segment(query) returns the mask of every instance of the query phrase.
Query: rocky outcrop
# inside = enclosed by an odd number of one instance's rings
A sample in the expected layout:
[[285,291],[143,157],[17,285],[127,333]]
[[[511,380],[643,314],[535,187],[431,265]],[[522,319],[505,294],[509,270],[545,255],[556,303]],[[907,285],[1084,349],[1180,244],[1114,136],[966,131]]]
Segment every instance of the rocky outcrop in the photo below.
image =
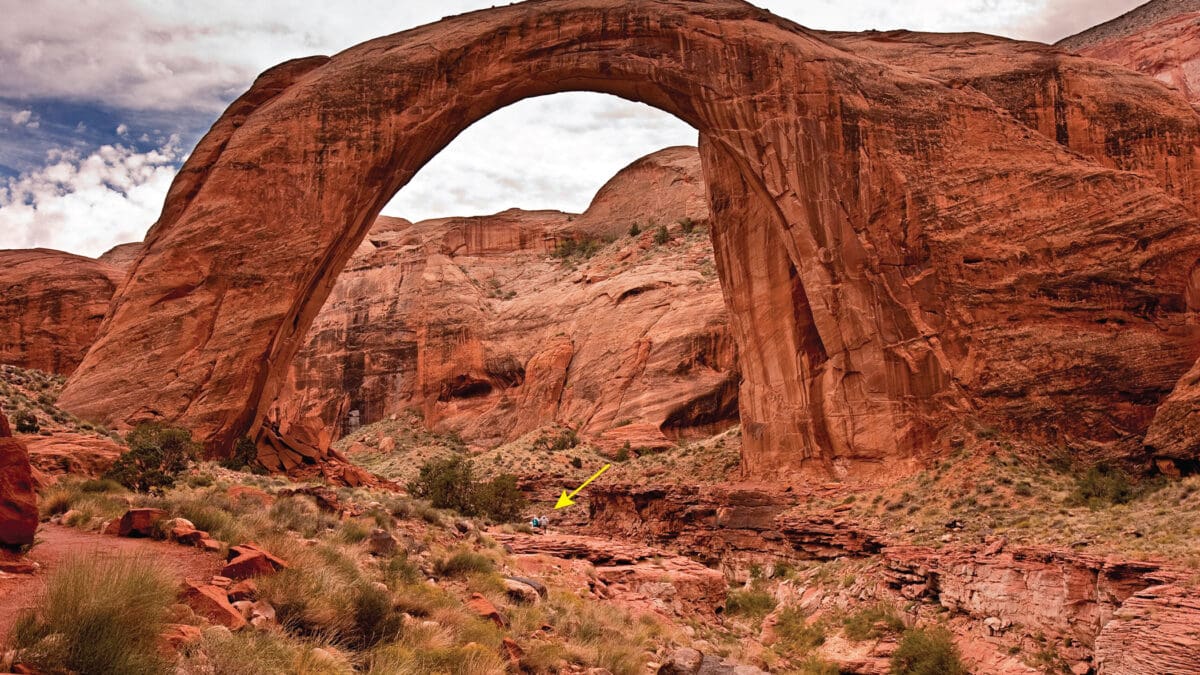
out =
[[[368,424],[409,408],[420,409],[429,425],[456,431],[469,441],[495,444],[551,423],[567,424],[592,437],[623,427],[615,444],[660,445],[718,430],[737,422],[737,377],[734,347],[706,233],[707,212],[698,151],[684,147],[667,149],[637,161],[605,184],[585,214],[509,211],[487,217],[443,219],[415,224],[382,217],[343,272],[296,359],[270,417],[285,432],[304,419],[318,418],[340,433],[352,412],[357,423]],[[596,254],[562,258],[549,255],[571,242],[603,248]],[[671,226],[672,242],[656,246],[654,236],[658,224]],[[635,238],[626,234],[636,222],[644,232]]]
[[31,464],[45,475],[54,476],[66,474],[96,478],[105,473],[125,450],[123,446],[106,437],[78,433],[58,432],[48,436],[31,436],[24,439],[27,446]]
[[1057,46],[1086,55],[1120,64],[1134,70],[1148,74],[1178,90],[1182,96],[1193,103],[1200,103],[1200,23],[1200,3],[1195,0],[1152,0],[1121,16],[1058,42]]
[[1200,673],[1200,643],[1197,639],[1196,628],[1200,623],[1200,595],[1193,590],[1176,585],[1164,584],[1146,588],[1129,597],[1113,614],[1096,639],[1095,650],[1096,672],[1100,675],[1137,675],[1143,673],[1175,673],[1186,675]]
[[82,359],[96,337],[112,296],[125,275],[120,269],[99,261],[63,252],[43,249],[0,250],[0,363],[69,375]]
[[33,545],[38,522],[37,500],[29,458],[23,442],[14,437],[7,419],[0,412],[0,547],[18,548]]
[[[1194,312],[1200,302],[1200,229],[1194,212],[1167,188],[1168,177],[1190,178],[1187,158],[1157,171],[1127,171],[1073,146],[1071,125],[1153,158],[1166,157],[1200,122],[1162,104],[1152,112],[1182,125],[1180,134],[1145,134],[1110,112],[1147,98],[1179,101],[1163,87],[1098,86],[1076,120],[1042,92],[1046,77],[1025,64],[1050,62],[1066,82],[1121,82],[1128,71],[1043,46],[996,40],[981,57],[908,65],[847,49],[843,38],[811,32],[737,0],[612,2],[553,0],[477,12],[270,70],[220,119],[186,164],[97,341],[62,393],[65,408],[118,425],[154,417],[188,425],[218,453],[261,423],[308,328],[384,202],[459,131],[490,111],[529,96],[583,87],[653,104],[698,128],[719,277],[725,289],[742,370],[739,403],[746,475],[782,481],[806,472],[865,477],[917,463],[944,422],[970,413],[1067,444],[1090,457],[1136,455],[1159,402],[1200,355]],[[986,68],[1013,85],[976,89],[937,69],[947,61],[968,70]],[[462,381],[459,393],[485,390],[474,378]],[[443,277],[450,288],[462,283],[449,267]],[[932,52],[962,51],[932,40]]]
[[517,567],[525,565],[541,569],[549,564],[559,568],[572,567],[586,579],[586,585],[593,594],[631,608],[658,612],[670,616],[685,616],[711,619],[724,608],[727,586],[723,574],[690,559],[642,545],[620,543],[612,540],[565,534],[519,535],[492,533],[496,540],[506,546],[516,557]]

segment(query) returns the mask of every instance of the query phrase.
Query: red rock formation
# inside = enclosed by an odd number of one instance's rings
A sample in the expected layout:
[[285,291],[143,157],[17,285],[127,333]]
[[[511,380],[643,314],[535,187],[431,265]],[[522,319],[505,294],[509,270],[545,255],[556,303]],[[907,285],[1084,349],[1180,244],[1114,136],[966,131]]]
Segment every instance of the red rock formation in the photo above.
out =
[[0,363],[64,374],[71,373],[94,341],[113,294],[125,275],[122,271],[103,262],[67,253],[43,249],[0,250],[0,344]]
[[1185,98],[1193,103],[1200,103],[1200,3],[1195,0],[1152,0],[1117,18],[1060,41],[1057,46],[1092,57],[1120,64],[1134,70],[1148,74],[1174,88]]
[[[411,407],[422,410],[429,423],[456,430],[470,441],[506,441],[551,422],[565,423],[595,435],[620,426],[641,431],[629,439],[636,445],[662,444],[688,434],[707,433],[736,422],[736,377],[733,346],[705,229],[707,213],[699,156],[694,148],[669,148],[635,162],[605,184],[585,214],[509,211],[489,217],[447,219],[414,224],[382,217],[348,265],[311,329],[308,344],[299,352],[272,416],[283,430],[314,416],[340,431],[350,409],[366,424]],[[617,243],[594,258],[569,265],[548,255],[558,239],[617,239]],[[665,246],[653,246],[653,223],[671,225],[676,240]],[[646,231],[639,239],[626,235],[634,222]],[[679,220],[699,229],[684,237]]]
[[38,522],[37,498],[34,489],[32,471],[27,452],[23,443],[14,437],[8,422],[4,415],[0,412],[0,546],[9,547],[29,546],[33,544]]
[[[596,90],[650,103],[697,127],[721,277],[731,308],[771,302],[768,316],[733,313],[745,379],[740,397],[745,471],[752,476],[785,478],[807,470],[852,475],[883,471],[920,456],[944,421],[970,412],[1066,442],[1095,455],[1137,453],[1157,405],[1200,354],[1193,313],[1200,297],[1200,233],[1194,213],[1163,187],[1168,176],[1188,176],[1188,167],[1145,173],[1117,170],[1101,157],[1077,153],[1066,138],[1033,130],[985,92],[908,67],[849,52],[836,37],[816,34],[736,0],[607,2],[599,0],[551,0],[478,12],[365,43],[332,57],[292,62],[268,72],[217,123],[182,170],[99,338],[62,395],[64,407],[115,424],[157,417],[187,425],[219,452],[258,423],[286,379],[286,369],[339,273],[369,231],[376,213],[413,174],[463,128],[491,111],[525,97],[569,89]],[[1080,113],[1117,146],[1171,149],[1173,134],[1142,143],[1110,113],[1151,90],[1114,87],[1094,92],[1102,107]],[[1034,53],[1067,74],[1106,67],[1025,43],[997,42],[998,54]],[[1020,108],[1048,105],[1037,86],[999,89],[1024,98]],[[1015,60],[1009,77],[1042,83]],[[785,273],[792,300],[786,307],[776,286]],[[1194,127],[1200,122],[1164,109],[1159,114]],[[800,379],[761,379],[779,369]]]

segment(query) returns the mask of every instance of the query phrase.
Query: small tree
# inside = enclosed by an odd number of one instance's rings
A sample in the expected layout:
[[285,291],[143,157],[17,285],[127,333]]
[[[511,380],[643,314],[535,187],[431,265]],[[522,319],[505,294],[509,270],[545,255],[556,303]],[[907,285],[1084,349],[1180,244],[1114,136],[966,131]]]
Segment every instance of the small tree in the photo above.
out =
[[474,515],[476,511],[474,496],[473,462],[457,455],[448,458],[431,460],[421,467],[418,477],[408,484],[407,488],[413,496],[429,500],[434,507],[453,509],[465,515]]
[[655,231],[654,238],[654,243],[657,245],[663,245],[670,241],[671,237],[667,228],[666,225],[659,224]]
[[474,500],[480,510],[493,520],[499,522],[512,522],[520,519],[524,510],[528,504],[526,497],[517,486],[516,477],[511,474],[501,474],[489,481],[481,483],[476,486],[476,496]]
[[154,422],[140,424],[127,435],[126,440],[130,449],[118,459],[104,476],[120,483],[130,490],[141,492],[164,489],[174,485],[177,478],[195,459],[199,452],[199,446],[192,439],[190,432]]

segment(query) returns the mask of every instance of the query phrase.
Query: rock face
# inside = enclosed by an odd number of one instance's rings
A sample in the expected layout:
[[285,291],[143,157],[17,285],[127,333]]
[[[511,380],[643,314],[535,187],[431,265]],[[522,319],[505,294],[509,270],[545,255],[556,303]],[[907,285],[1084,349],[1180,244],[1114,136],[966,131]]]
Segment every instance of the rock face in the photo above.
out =
[[1176,89],[1185,99],[1200,104],[1200,3],[1196,0],[1153,0],[1117,18],[1060,41],[1057,46],[1092,57],[1121,64],[1131,69],[1148,74]]
[[[873,36],[852,51],[845,36],[814,33],[737,0],[645,0],[616,4],[600,0],[550,0],[477,12],[365,43],[336,55],[289,62],[266,73],[219,120],[182,169],[98,340],[59,399],[64,408],[113,425],[154,417],[188,425],[218,453],[260,422],[287,378],[287,367],[341,271],[367,236],[379,210],[408,179],[463,128],[497,108],[530,96],[583,88],[647,102],[697,127],[715,250],[741,366],[739,401],[746,475],[780,480],[810,472],[861,477],[917,462],[944,421],[967,413],[1068,444],[1083,454],[1137,456],[1158,405],[1200,355],[1194,312],[1200,301],[1200,227],[1181,186],[1195,184],[1194,145],[1200,116],[1164,86],[1120,68],[1043,46],[996,40],[976,52],[940,39],[904,38],[922,57],[895,56]],[[1045,93],[1059,81],[1087,88],[1086,105],[1070,107]],[[543,360],[550,370],[565,357],[556,352]],[[484,387],[464,380],[462,392]]]
[[0,363],[69,375],[79,363],[96,337],[112,296],[125,275],[122,270],[103,262],[67,253],[43,249],[0,251],[0,343]]
[[[413,224],[381,217],[339,278],[297,357],[270,417],[285,431],[313,416],[341,432],[352,410],[358,423],[370,423],[407,408],[421,409],[429,425],[457,431],[467,440],[486,443],[504,442],[550,422],[566,423],[592,436],[620,428],[621,440],[647,446],[736,424],[738,379],[735,350],[705,228],[708,217],[698,151],[683,147],[666,149],[636,162],[605,184],[585,214],[509,211],[486,217],[445,219]],[[616,239],[596,257],[564,260],[549,255],[568,241],[601,243]],[[673,240],[661,246],[653,243],[655,224],[670,225]],[[635,238],[626,234],[635,222],[643,232]]]
[[23,443],[14,437],[7,419],[0,412],[0,547],[18,547],[32,545],[38,522],[37,499],[28,454]]

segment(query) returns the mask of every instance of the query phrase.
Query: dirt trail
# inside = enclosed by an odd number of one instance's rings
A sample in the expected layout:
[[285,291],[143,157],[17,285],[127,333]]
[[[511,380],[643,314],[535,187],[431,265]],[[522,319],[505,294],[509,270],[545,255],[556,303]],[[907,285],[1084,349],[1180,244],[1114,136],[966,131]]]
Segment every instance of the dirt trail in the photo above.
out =
[[21,610],[35,605],[48,577],[65,560],[76,555],[111,557],[124,556],[143,556],[148,562],[162,565],[181,581],[187,577],[207,579],[221,569],[222,561],[218,556],[185,546],[155,540],[124,538],[50,524],[42,524],[37,533],[38,540],[27,558],[42,565],[36,574],[30,575],[0,574],[0,643],[5,642],[12,625]]

